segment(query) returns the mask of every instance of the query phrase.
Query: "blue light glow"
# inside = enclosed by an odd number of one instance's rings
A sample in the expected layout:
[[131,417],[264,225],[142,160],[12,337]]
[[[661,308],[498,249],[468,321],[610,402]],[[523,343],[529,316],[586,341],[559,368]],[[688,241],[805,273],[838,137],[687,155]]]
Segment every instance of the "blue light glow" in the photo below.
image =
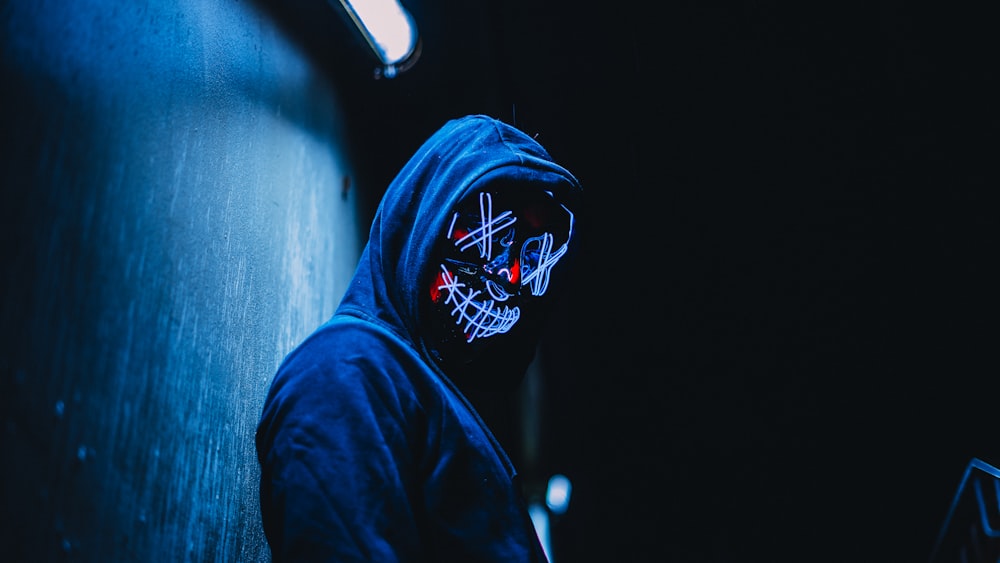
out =
[[354,22],[364,35],[366,40],[384,65],[389,69],[393,68],[411,55],[417,45],[417,33],[415,23],[410,15],[397,0],[339,0]]
[[572,485],[568,478],[561,474],[557,474],[552,476],[549,480],[546,496],[546,504],[553,514],[564,514],[568,508],[572,489]]
[[529,513],[538,538],[541,544],[547,559],[552,563],[551,545],[548,514],[543,506],[533,502],[529,507]]

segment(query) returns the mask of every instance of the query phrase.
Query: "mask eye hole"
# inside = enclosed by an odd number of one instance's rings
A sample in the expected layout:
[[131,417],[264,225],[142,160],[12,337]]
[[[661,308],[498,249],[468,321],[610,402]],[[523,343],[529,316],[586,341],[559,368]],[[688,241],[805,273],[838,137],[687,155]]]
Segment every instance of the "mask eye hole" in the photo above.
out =
[[461,274],[472,276],[479,275],[480,267],[475,264],[468,262],[452,259],[445,259],[445,263],[449,265]]

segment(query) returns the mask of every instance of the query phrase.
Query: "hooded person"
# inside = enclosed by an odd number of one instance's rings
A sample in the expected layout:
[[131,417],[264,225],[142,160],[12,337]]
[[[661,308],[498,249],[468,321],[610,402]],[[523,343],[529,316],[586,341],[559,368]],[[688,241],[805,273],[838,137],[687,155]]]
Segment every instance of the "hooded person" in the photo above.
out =
[[511,389],[520,382],[532,360],[552,304],[566,285],[576,237],[576,213],[582,193],[578,179],[556,163],[540,144],[516,128],[484,115],[472,115],[450,120],[424,142],[389,185],[374,216],[369,238],[353,277],[334,315],[285,357],[272,381],[257,429],[256,444],[261,471],[260,502],[264,531],[275,561],[546,561],[530,517],[514,465],[467,397],[469,393]]

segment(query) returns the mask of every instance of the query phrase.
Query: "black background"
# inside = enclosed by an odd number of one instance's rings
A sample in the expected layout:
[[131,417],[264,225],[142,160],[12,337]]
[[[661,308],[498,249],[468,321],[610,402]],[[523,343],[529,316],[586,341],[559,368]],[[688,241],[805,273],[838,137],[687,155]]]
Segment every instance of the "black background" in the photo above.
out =
[[[570,511],[552,525],[558,563],[585,561],[926,561],[965,467],[973,456],[1000,464],[995,430],[997,315],[996,236],[997,34],[986,5],[932,5],[885,1],[858,3],[695,2],[586,4],[575,2],[404,2],[420,26],[424,47],[414,67],[393,79],[373,79],[374,61],[335,4],[301,1],[269,7],[329,70],[343,94],[363,171],[358,185],[385,186],[421,142],[449,118],[482,112],[515,124],[537,138],[586,188],[585,266],[542,348],[546,376],[543,474],[566,473],[576,485]],[[498,420],[498,434],[509,444],[518,438]]]

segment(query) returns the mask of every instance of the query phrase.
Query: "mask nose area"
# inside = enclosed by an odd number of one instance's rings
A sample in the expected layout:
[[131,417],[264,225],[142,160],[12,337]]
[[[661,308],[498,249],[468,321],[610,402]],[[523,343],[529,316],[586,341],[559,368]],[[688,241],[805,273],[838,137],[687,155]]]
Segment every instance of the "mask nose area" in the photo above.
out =
[[509,292],[513,292],[519,287],[521,274],[519,260],[513,256],[508,247],[501,253],[488,262],[483,266],[483,270],[487,275],[489,281],[499,285]]

